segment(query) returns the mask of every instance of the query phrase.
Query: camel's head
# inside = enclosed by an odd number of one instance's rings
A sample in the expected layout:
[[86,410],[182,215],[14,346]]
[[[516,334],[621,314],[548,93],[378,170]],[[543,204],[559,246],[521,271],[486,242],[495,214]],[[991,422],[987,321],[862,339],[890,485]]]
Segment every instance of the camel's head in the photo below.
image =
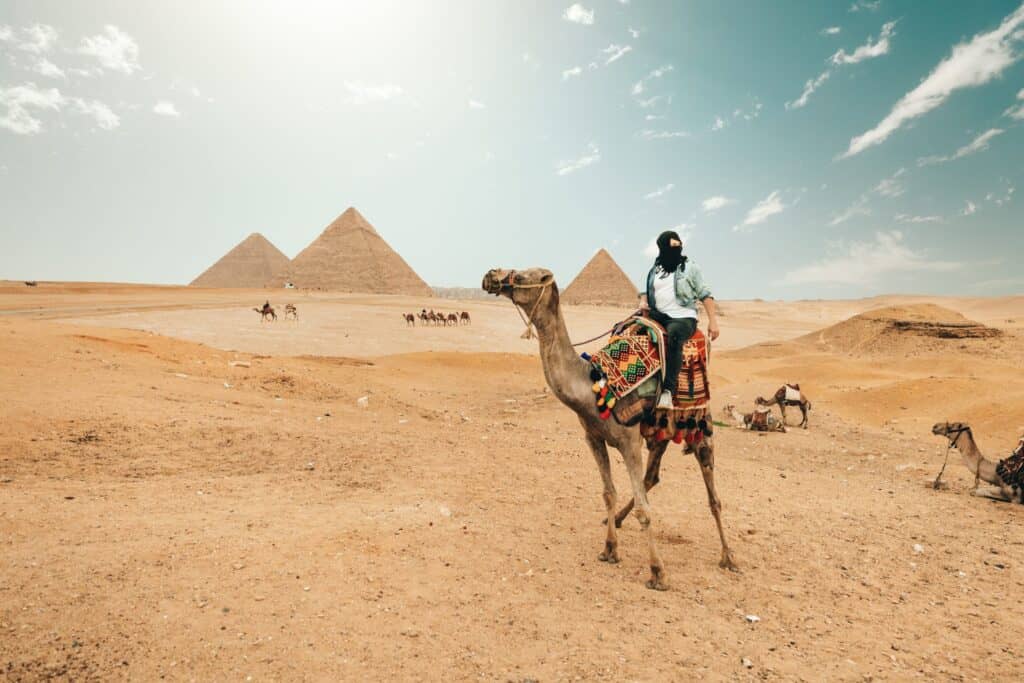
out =
[[966,423],[956,422],[941,422],[934,425],[931,432],[936,435],[944,436],[948,438],[954,438],[961,433],[970,429]]
[[767,400],[762,397],[758,396],[755,400],[755,404],[761,406],[763,406],[769,404]]
[[549,289],[554,294],[558,292],[553,275],[549,270],[542,268],[531,268],[523,270],[492,269],[485,274],[482,281],[482,289],[487,292],[499,296],[505,296],[517,304],[529,310]]

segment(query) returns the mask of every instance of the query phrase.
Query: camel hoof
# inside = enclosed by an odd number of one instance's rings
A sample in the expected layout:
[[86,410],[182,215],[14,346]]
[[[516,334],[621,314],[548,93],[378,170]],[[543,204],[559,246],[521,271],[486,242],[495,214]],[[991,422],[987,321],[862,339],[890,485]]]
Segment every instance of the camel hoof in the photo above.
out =
[[648,589],[652,590],[661,591],[665,591],[669,590],[669,585],[660,579],[653,577],[647,581],[646,581],[645,585]]
[[739,567],[735,563],[730,556],[726,556],[721,559],[719,563],[719,568],[726,569],[732,572],[739,573],[740,571]]
[[612,565],[620,563],[620,559],[616,553],[609,554],[605,552],[601,552],[598,557],[599,561],[605,562]]

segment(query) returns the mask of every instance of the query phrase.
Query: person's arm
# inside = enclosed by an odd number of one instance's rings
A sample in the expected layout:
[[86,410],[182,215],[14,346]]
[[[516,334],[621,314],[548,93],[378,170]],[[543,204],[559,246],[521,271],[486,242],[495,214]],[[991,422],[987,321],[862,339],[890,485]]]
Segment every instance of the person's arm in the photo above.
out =
[[646,315],[650,309],[646,293],[641,293],[639,296],[639,307],[641,312]]
[[711,340],[716,340],[720,334],[717,318],[717,311],[715,299],[709,296],[702,301],[708,317],[708,333]]

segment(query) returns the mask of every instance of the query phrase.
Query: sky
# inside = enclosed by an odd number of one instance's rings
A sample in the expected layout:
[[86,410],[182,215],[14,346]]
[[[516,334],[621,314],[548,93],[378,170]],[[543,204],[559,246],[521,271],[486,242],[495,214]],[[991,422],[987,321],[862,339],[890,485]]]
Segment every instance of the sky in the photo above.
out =
[[355,206],[429,284],[475,287],[489,268],[547,266],[564,285],[603,246],[638,283],[651,263],[651,242],[662,230],[677,229],[717,297],[783,299],[841,298],[900,293],[976,296],[1024,293],[1024,209],[1024,4],[1019,0],[846,0],[839,2],[588,0],[277,2],[210,0],[201,3],[7,0],[0,4],[0,278],[187,283],[250,233],[261,232],[291,258],[349,206]]

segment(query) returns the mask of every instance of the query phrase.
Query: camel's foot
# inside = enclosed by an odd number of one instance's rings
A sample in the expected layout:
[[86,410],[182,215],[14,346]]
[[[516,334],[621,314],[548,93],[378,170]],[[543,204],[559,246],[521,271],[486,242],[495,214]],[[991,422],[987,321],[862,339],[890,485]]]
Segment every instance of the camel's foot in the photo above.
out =
[[610,564],[616,564],[620,562],[620,559],[617,550],[617,545],[609,541],[606,541],[605,549],[599,554],[598,559],[603,562],[606,562]]
[[731,553],[724,551],[718,567],[734,572],[739,572],[740,570],[738,566],[732,558]]
[[665,577],[663,568],[652,565],[651,568],[651,577],[645,584],[648,589],[660,591],[666,591],[670,588]]
[[974,490],[969,494],[976,497],[981,497],[1004,502],[1011,502],[999,487],[995,486],[980,486]]

